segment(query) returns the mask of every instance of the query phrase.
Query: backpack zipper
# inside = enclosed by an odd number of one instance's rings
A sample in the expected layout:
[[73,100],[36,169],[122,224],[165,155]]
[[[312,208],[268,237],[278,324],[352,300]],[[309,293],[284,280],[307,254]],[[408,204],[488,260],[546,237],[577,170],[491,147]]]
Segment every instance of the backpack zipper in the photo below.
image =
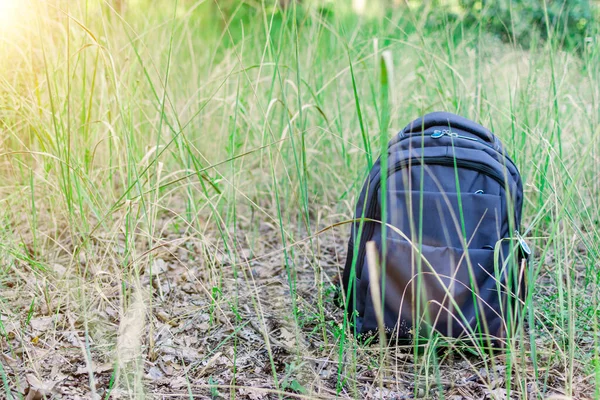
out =
[[[461,135],[449,129],[437,129],[431,132],[425,132],[421,133],[421,136],[429,136],[434,139],[438,139],[446,136],[474,141],[484,144],[490,147],[494,148],[493,143],[485,141],[479,138]],[[399,141],[413,137],[418,137],[419,135],[414,133],[412,134],[407,134],[403,132],[400,132]]]
[[[388,171],[388,178],[392,174],[410,165],[414,165],[418,166],[423,165],[436,165],[453,167],[469,169],[482,173],[490,177],[499,183],[503,188],[505,183],[504,177],[500,175],[497,171],[490,167],[483,164],[471,161],[456,159],[453,157],[447,157],[431,156],[429,157],[416,157],[403,160],[395,164],[392,169]],[[377,202],[370,202],[368,211],[376,211]],[[375,184],[374,193],[378,191],[381,183],[379,179]]]
[[[477,142],[482,144],[492,149],[508,160],[514,167],[518,170],[514,162],[509,155],[504,152],[502,146],[498,144],[497,137],[494,136],[494,142],[490,142],[477,138],[469,137],[461,135],[448,129],[444,129],[442,130],[435,130],[432,132],[424,132],[420,135],[425,136],[429,136],[435,139],[438,139],[446,135],[452,138],[464,139]],[[397,139],[392,139],[389,144],[388,148],[404,140],[409,138],[418,136],[416,133],[408,134],[402,131],[398,134]]]
[[443,129],[445,130],[434,130],[430,137],[434,139],[438,139],[444,136],[448,136],[452,138],[459,138],[478,142],[482,142],[481,140],[477,138],[469,137],[453,132],[452,131],[448,129]]
[[[388,170],[387,179],[392,174],[410,165],[415,165],[419,166],[428,165],[433,165],[448,166],[468,169],[482,173],[490,177],[499,183],[501,187],[504,187],[505,181],[501,175],[491,167],[475,162],[457,159],[453,157],[445,157],[431,156],[429,157],[416,157],[403,160],[395,164],[391,170]],[[369,204],[365,218],[374,219],[377,210],[378,202],[372,200]],[[368,224],[363,232],[359,243],[364,241],[364,238],[370,237],[374,228],[373,224]],[[361,246],[358,253],[357,262],[364,257],[365,246]],[[372,193],[376,194],[380,189],[381,179],[378,178]]]

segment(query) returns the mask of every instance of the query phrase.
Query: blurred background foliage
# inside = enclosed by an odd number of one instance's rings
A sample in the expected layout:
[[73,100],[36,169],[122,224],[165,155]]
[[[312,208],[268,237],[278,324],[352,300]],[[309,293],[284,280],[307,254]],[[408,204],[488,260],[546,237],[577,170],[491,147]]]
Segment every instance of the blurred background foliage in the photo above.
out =
[[[357,14],[365,20],[366,24],[387,19],[393,19],[399,9],[408,22],[413,22],[423,15],[428,15],[425,28],[444,26],[449,22],[466,29],[478,28],[503,40],[525,48],[540,40],[556,40],[558,45],[570,50],[583,50],[587,42],[595,39],[597,32],[592,32],[592,21],[600,16],[600,0],[392,0],[245,0],[223,0],[198,2],[194,0],[178,0],[180,14],[194,13],[195,20],[204,27],[204,32],[222,34],[227,26],[232,39],[237,41],[243,35],[242,26],[247,28],[256,24],[256,19],[263,20],[265,10],[276,18],[269,21],[274,29],[285,20],[289,19],[290,11],[299,22],[310,23],[306,9],[311,8],[319,10],[323,19],[336,15],[337,22],[347,16],[347,23],[355,23]],[[130,9],[138,9],[142,7],[150,12],[162,13],[164,9],[172,10],[172,3],[176,0],[113,0],[112,6],[118,13],[126,13]],[[413,29],[412,24],[395,21],[404,33]],[[411,14],[415,17],[410,21]]]
[[470,24],[481,24],[484,29],[497,35],[507,41],[512,41],[526,47],[538,37],[548,39],[552,34],[568,48],[580,48],[592,34],[589,30],[591,19],[597,17],[597,5],[588,0],[476,0],[461,0],[461,5],[465,11],[465,23]]

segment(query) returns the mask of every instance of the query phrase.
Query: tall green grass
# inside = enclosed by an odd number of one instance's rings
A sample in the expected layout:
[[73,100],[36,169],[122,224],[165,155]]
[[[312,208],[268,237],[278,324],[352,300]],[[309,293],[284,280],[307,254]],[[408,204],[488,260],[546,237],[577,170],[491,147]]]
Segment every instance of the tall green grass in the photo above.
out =
[[[337,9],[327,12],[310,5],[292,6],[282,13],[270,5],[179,2],[133,3],[120,15],[106,2],[44,2],[0,38],[0,120],[2,168],[0,311],[3,353],[44,374],[28,351],[35,344],[28,319],[55,315],[54,336],[63,331],[78,331],[90,392],[143,397],[158,389],[142,379],[150,364],[159,359],[155,311],[172,301],[152,275],[158,258],[173,257],[195,273],[199,302],[178,318],[194,325],[196,316],[209,315],[210,330],[220,338],[197,365],[185,366],[188,396],[223,394],[235,398],[248,379],[234,367],[245,351],[237,333],[253,326],[267,350],[269,393],[283,398],[286,392],[316,397],[336,395],[359,398],[388,389],[442,397],[451,391],[447,376],[476,375],[492,390],[492,371],[499,365],[507,366],[509,395],[522,398],[557,393],[575,397],[589,395],[600,375],[598,332],[599,195],[598,176],[600,54],[596,29],[577,55],[560,50],[561,39],[550,30],[549,41],[532,43],[528,52],[500,42],[482,28],[443,18],[444,24],[432,26],[420,12],[403,8],[371,20]],[[478,361],[465,350],[439,355],[434,342],[408,360],[381,342],[376,351],[356,342],[332,300],[332,277],[341,272],[345,244],[356,198],[369,168],[393,134],[417,116],[436,109],[456,112],[489,126],[503,140],[525,180],[524,234],[536,250],[528,275],[531,289],[526,301],[527,320],[503,355]],[[223,383],[218,373],[205,381],[194,376],[222,349],[233,349],[232,379]],[[137,350],[121,358],[128,316],[144,305]],[[294,350],[281,369],[272,320],[292,331]],[[281,295],[268,299],[258,270],[282,271]],[[8,397],[24,378],[2,363],[0,373]],[[91,366],[101,360],[115,362],[114,372],[105,388]],[[315,359],[334,364],[334,386],[327,386],[313,365]],[[116,320],[105,315],[106,308],[118,310]],[[19,327],[9,334],[9,323]]]

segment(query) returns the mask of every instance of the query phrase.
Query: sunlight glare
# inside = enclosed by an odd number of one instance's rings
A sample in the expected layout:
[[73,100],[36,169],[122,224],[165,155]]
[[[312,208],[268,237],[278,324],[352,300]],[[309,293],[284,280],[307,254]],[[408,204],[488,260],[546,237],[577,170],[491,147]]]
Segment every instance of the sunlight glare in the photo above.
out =
[[23,15],[24,11],[26,8],[24,5],[25,2],[21,0],[0,0],[0,31],[7,31],[17,26],[19,20]]

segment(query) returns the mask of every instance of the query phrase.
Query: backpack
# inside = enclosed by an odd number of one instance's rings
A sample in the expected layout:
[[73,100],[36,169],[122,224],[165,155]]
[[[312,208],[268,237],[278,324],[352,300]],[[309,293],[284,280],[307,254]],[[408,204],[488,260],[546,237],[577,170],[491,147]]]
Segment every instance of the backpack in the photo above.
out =
[[[446,112],[433,112],[413,121],[388,143],[387,169],[380,157],[373,166],[359,196],[349,240],[347,258],[342,277],[343,298],[349,320],[357,335],[375,334],[382,325],[393,340],[413,343],[417,337],[430,338],[433,333],[448,337],[482,340],[486,336],[492,347],[498,345],[507,328],[517,321],[516,313],[525,295],[524,267],[530,251],[519,233],[523,200],[523,188],[520,173],[497,137],[486,128],[465,118]],[[367,242],[374,242],[377,251],[367,251]],[[369,260],[377,260],[377,265],[369,267]],[[381,177],[388,176],[383,183]]]

